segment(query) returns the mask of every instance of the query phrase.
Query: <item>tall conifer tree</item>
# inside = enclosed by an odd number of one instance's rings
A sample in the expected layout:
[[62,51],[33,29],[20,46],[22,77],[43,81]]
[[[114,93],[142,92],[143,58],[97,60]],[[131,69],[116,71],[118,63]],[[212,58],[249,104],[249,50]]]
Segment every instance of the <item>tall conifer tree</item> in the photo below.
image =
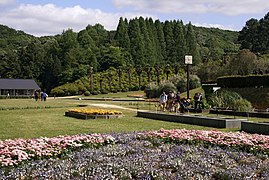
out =
[[194,33],[193,27],[191,23],[191,21],[187,26],[186,37],[186,41],[187,49],[186,53],[190,55],[192,55],[193,59],[193,64],[196,65],[200,63],[201,61],[201,59],[198,51],[196,37]]
[[173,27],[172,22],[168,21],[165,21],[164,28],[164,35],[166,43],[166,63],[169,64],[173,63],[174,61],[174,46],[175,42],[174,44],[173,33]]
[[181,21],[176,21],[175,24],[173,33],[174,33],[175,44],[174,49],[175,47],[175,62],[178,64],[183,65],[184,63],[184,57],[186,53],[186,40],[184,34],[184,29],[183,22]]
[[166,44],[164,36],[163,25],[159,20],[156,20],[155,23],[157,38],[156,45],[157,43],[156,47],[157,51],[157,56],[158,60],[157,61],[158,63],[162,63],[162,65],[167,57],[166,56]]
[[132,20],[130,20],[129,25],[129,35],[131,47],[130,48],[131,53],[134,64],[145,64],[145,58],[144,53],[145,47],[139,24],[139,20],[136,18]]
[[128,33],[128,22],[126,18],[124,19],[121,17],[119,21],[119,24],[118,24],[115,36],[115,41],[116,39],[117,46],[124,48],[127,50],[130,50],[130,41]]

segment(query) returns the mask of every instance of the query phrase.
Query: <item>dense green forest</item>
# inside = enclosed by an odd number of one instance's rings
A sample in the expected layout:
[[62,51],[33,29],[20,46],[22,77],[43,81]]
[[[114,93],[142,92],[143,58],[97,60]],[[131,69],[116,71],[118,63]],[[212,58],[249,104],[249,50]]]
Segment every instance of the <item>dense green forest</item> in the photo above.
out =
[[[268,13],[262,20],[249,20],[240,32],[231,31],[214,28],[195,27],[191,23],[185,24],[179,20],[161,22],[158,20],[153,21],[151,18],[137,18],[128,20],[123,18],[119,19],[118,28],[114,31],[107,31],[101,24],[89,25],[84,29],[76,33],[71,29],[64,30],[60,35],[41,37],[35,37],[27,34],[21,31],[17,31],[6,26],[0,24],[0,74],[1,78],[32,78],[36,80],[42,89],[46,89],[48,93],[54,88],[68,84],[84,78],[84,81],[88,81],[90,73],[102,78],[98,80],[94,77],[95,83],[102,86],[103,79],[106,79],[104,86],[111,86],[109,82],[116,84],[123,83],[131,83],[130,80],[145,84],[151,81],[150,77],[157,82],[163,79],[167,79],[169,74],[181,75],[184,76],[186,68],[184,64],[184,56],[188,54],[193,56],[193,64],[191,67],[191,75],[198,75],[202,82],[215,81],[217,77],[225,75],[238,74],[247,74],[257,71],[264,72],[268,71],[268,54],[269,42],[267,33],[266,38],[264,33],[269,30]],[[265,42],[253,41],[250,35],[255,29],[255,37],[261,37]],[[113,82],[112,77],[115,79],[119,76],[127,77],[128,80],[121,82]],[[84,90],[90,90],[90,86],[84,87]],[[259,44],[259,48],[255,47]]]

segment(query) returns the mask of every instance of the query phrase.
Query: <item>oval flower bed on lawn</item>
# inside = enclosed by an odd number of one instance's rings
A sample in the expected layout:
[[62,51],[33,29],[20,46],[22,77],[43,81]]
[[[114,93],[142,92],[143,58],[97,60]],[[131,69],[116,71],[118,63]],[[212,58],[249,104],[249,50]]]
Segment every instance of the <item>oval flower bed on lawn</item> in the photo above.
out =
[[[90,144],[101,141],[99,148],[95,148],[91,146],[80,146],[87,140],[83,140],[85,135],[53,138],[44,138],[32,140],[14,140],[0,141],[0,179],[150,179],[254,179],[267,179],[269,176],[269,136],[253,134],[249,134],[242,132],[224,132],[213,130],[209,131],[201,130],[188,130],[184,129],[168,130],[162,129],[157,131],[124,133],[113,133],[105,135],[100,134],[88,135],[90,140]],[[24,159],[17,155],[21,154],[32,158],[21,160],[25,162],[17,167],[15,163],[8,164],[2,160],[8,158],[14,161]],[[58,158],[57,151],[65,152],[65,156]],[[28,162],[26,161],[32,159],[39,159]],[[54,154],[48,157],[47,153]]]
[[122,112],[120,111],[115,110],[99,109],[87,108],[83,108],[81,109],[73,109],[67,110],[69,111],[64,114],[67,116],[73,117],[81,119],[97,119],[101,118],[104,119],[117,118],[122,117]]

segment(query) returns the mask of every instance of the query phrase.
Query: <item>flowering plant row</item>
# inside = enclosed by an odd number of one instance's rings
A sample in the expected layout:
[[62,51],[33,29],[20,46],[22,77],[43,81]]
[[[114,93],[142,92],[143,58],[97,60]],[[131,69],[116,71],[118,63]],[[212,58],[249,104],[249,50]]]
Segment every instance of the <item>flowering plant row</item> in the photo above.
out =
[[89,115],[120,115],[123,113],[120,111],[113,110],[99,109],[95,109],[86,108],[82,109],[70,109],[69,112],[80,113],[86,114]]
[[258,155],[228,147],[224,148],[217,146],[204,146],[203,144],[171,143],[164,143],[160,137],[153,140],[149,139],[140,139],[141,133],[133,132],[131,133],[113,133],[109,135],[114,136],[114,143],[96,148],[86,148],[71,152],[62,158],[50,158],[34,160],[15,167],[8,167],[0,168],[0,179],[149,179],[147,180],[156,179],[251,179],[260,180],[268,179],[269,175],[269,166],[268,155]]
[[45,138],[29,139],[28,140],[22,139],[8,140],[0,141],[0,166],[12,166],[17,165],[23,162],[36,159],[41,159],[51,157],[59,157],[67,153],[67,152],[76,150],[80,148],[87,147],[93,147],[108,144],[114,141],[113,137],[109,135],[91,134],[86,135],[62,136],[52,138],[48,138],[44,137]]
[[182,143],[183,142],[194,144],[199,143],[211,145],[216,145],[221,146],[232,147],[251,152],[256,153],[260,152],[261,153],[269,155],[269,136],[264,135],[252,134],[248,134],[244,132],[223,132],[215,130],[208,131],[204,130],[189,130],[183,129],[169,130],[161,129],[157,131],[151,131],[146,133],[140,134],[140,138],[148,138],[150,139],[159,138],[166,142]]

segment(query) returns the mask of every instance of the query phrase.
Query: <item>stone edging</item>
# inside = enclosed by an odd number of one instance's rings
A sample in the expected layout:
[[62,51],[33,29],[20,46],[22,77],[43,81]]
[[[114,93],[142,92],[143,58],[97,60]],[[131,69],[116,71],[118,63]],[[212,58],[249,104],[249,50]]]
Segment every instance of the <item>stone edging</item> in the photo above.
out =
[[191,115],[187,115],[183,114],[184,115],[176,114],[169,114],[152,112],[138,111],[137,114],[138,117],[143,117],[152,119],[161,120],[165,121],[182,123],[189,124],[204,126],[220,128],[241,128],[241,122],[246,121],[248,120],[246,119],[228,119],[220,118],[208,117]]
[[269,135],[269,123],[264,123],[248,122],[246,121],[241,123],[241,130],[245,132],[251,133],[255,133],[260,134]]
[[251,117],[253,117],[268,118],[269,118],[269,113],[263,112],[240,112],[229,110],[220,110],[210,109],[209,113],[216,114],[230,115],[235,116]]
[[80,119],[88,120],[89,119],[109,119],[116,118],[120,118],[124,115],[89,115],[81,113],[67,112],[65,112],[65,116],[74,117]]

